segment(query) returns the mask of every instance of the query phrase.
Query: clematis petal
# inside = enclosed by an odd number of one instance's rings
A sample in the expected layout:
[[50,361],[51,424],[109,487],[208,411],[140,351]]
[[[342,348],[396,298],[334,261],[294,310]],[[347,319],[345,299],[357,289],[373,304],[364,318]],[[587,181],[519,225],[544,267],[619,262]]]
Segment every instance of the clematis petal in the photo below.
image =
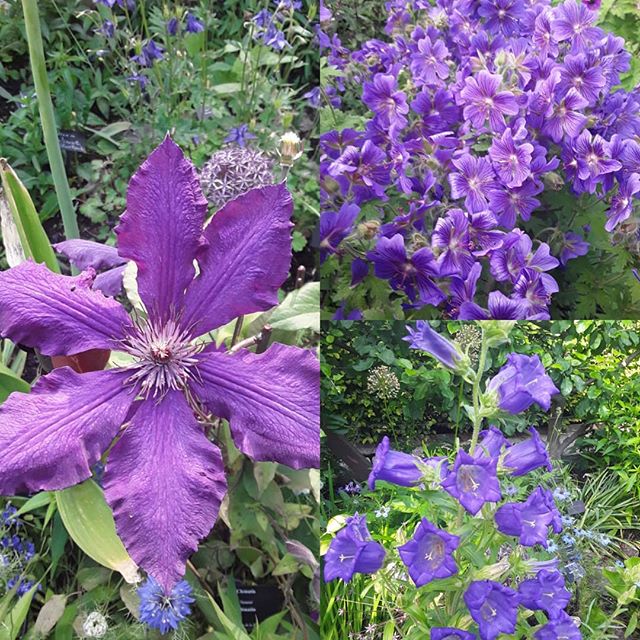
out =
[[185,326],[194,326],[194,334],[200,335],[225,324],[240,315],[268,309],[278,303],[277,290],[287,278],[291,260],[291,228],[292,198],[283,183],[254,189],[229,202],[213,217],[204,234],[208,245],[198,258],[200,274],[189,287],[186,296]]
[[207,352],[198,367],[201,380],[192,384],[194,393],[215,415],[229,420],[234,440],[239,449],[254,460],[279,462],[294,468],[319,467],[319,362],[313,353],[296,347],[274,344],[264,353],[258,355],[245,350],[232,354],[221,352]]
[[91,290],[92,279],[85,274],[75,277],[64,276],[51,272],[43,265],[28,261],[4,272],[0,272],[0,334],[26,346],[39,348],[44,355],[70,355],[93,349],[114,349],[131,326],[131,320],[123,307],[115,300],[105,297],[99,292]]
[[161,401],[149,400],[143,402],[123,435],[110,452],[104,477],[105,496],[114,513],[117,530],[132,558],[161,584],[168,595],[184,574],[187,559],[197,548],[199,541],[208,534],[216,521],[220,504],[226,492],[226,478],[220,450],[206,438],[182,392],[171,391]]
[[0,407],[0,495],[62,489],[85,480],[91,476],[90,467],[98,461],[117,433],[125,419],[135,396],[123,385],[125,378],[122,372],[115,370],[79,374],[65,366],[40,379],[29,394],[13,393]]
[[207,202],[202,193],[197,174],[193,165],[183,154],[180,148],[167,136],[141,166],[130,181],[127,196],[127,211],[122,215],[117,230],[119,256],[135,261],[138,268],[138,287],[140,295],[151,317],[156,320],[166,320],[182,307],[185,289],[195,274],[193,263],[199,248],[207,206]]
[[91,241],[79,239],[72,239],[58,243],[54,245],[55,250],[68,258],[71,263],[80,270],[84,270],[91,267],[98,271],[112,268],[123,264],[127,261],[118,255],[118,251],[115,247]]

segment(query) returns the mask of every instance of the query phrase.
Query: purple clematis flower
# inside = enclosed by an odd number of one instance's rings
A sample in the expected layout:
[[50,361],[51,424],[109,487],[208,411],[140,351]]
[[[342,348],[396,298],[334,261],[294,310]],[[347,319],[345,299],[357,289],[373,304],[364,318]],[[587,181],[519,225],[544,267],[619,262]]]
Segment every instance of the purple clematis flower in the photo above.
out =
[[574,0],[566,0],[555,8],[552,26],[555,36],[559,42],[567,40],[571,42],[573,51],[585,51],[591,41],[598,40],[603,33],[599,28],[592,26],[598,18],[597,13],[592,12],[583,4]]
[[550,620],[533,635],[536,640],[556,640],[563,637],[563,640],[582,640],[582,635],[573,618],[564,612],[562,612],[555,618]]
[[419,466],[419,460],[416,456],[390,449],[390,442],[388,437],[384,436],[382,440],[377,447],[371,470],[368,479],[368,486],[373,492],[377,481],[384,481],[407,487],[418,485],[422,479],[423,473]]
[[530,495],[525,502],[517,503],[505,503],[495,512],[495,521],[498,529],[504,534],[517,537],[523,546],[533,546],[539,543],[546,548],[547,544],[548,529],[550,525],[557,534],[562,530],[561,517],[556,507],[551,492],[538,486]]
[[531,610],[544,610],[552,618],[557,618],[567,606],[572,596],[571,592],[566,589],[563,575],[557,571],[541,570],[534,579],[529,579],[520,583],[518,590],[520,597],[520,604]]
[[476,640],[475,634],[461,629],[446,627],[432,627],[430,630],[430,640]]
[[322,263],[331,254],[335,253],[340,243],[351,233],[353,225],[360,211],[359,206],[352,204],[343,204],[338,213],[329,211],[322,213],[319,226],[320,232],[320,259]]
[[227,487],[221,451],[206,436],[196,417],[211,414],[228,420],[236,446],[252,459],[276,461],[297,468],[319,465],[319,403],[317,358],[308,351],[278,344],[259,355],[244,349],[229,353],[196,339],[240,316],[277,305],[277,290],[288,275],[291,252],[291,199],[283,184],[255,189],[226,204],[204,228],[207,206],[195,169],[168,135],[132,177],[127,194],[127,209],[116,230],[120,257],[137,263],[139,293],[148,314],[134,322],[119,303],[91,289],[91,271],[72,278],[49,272],[45,266],[27,262],[0,274],[0,334],[50,356],[78,354],[91,349],[123,350],[131,363],[116,369],[80,374],[65,366],[39,379],[30,394],[14,393],[0,408],[0,493],[6,495],[64,488],[91,478],[91,467],[109,450],[104,477],[105,497],[113,510],[117,530],[133,559],[169,593],[184,573],[186,560],[212,528]]
[[391,286],[394,290],[403,289],[413,303],[417,299],[424,304],[438,305],[445,297],[432,279],[438,275],[437,263],[431,251],[425,247],[420,249],[408,257],[405,249],[404,238],[401,234],[397,234],[390,238],[382,237],[378,239],[375,249],[366,255],[374,264],[374,272],[377,277],[389,280]]
[[325,557],[324,580],[328,582],[339,578],[348,583],[353,577],[355,573],[372,574],[378,571],[382,565],[385,555],[384,546],[372,540],[366,524],[366,516],[355,515],[347,519],[346,526],[338,532],[332,541]]
[[525,441],[513,445],[507,452],[503,461],[503,466],[509,470],[513,476],[519,476],[524,475],[540,467],[546,467],[547,471],[552,471],[552,464],[547,450],[537,431],[534,427],[530,427],[531,438]]
[[479,212],[487,209],[487,204],[492,192],[498,188],[494,171],[490,162],[486,157],[479,158],[466,154],[452,161],[458,172],[449,173],[449,180],[451,187],[451,199],[465,198],[465,206],[471,212]]
[[435,526],[427,518],[422,518],[415,531],[412,539],[397,549],[403,562],[408,568],[409,575],[416,586],[420,587],[435,579],[442,579],[454,575],[459,571],[453,555],[459,544],[460,540],[459,536],[453,535]]
[[529,356],[522,354],[512,353],[507,356],[507,362],[500,370],[487,384],[487,392],[495,392],[498,397],[498,406],[503,410],[513,414],[517,414],[524,411],[535,403],[547,412],[550,408],[551,396],[560,392],[546,373],[538,355]]
[[477,75],[466,78],[464,87],[460,93],[461,101],[465,105],[463,112],[464,118],[469,119],[473,125],[478,128],[482,127],[488,118],[493,130],[499,132],[503,130],[505,125],[504,115],[515,115],[520,111],[514,95],[508,91],[499,91],[502,80],[500,76],[492,74],[482,69]]
[[121,293],[124,273],[127,261],[119,255],[118,250],[114,247],[87,240],[73,239],[54,244],[54,248],[57,252],[67,257],[72,265],[81,270],[93,269],[98,273],[93,282],[92,289],[102,292],[106,296],[115,296]]
[[489,580],[473,581],[464,594],[464,600],[471,615],[478,625],[482,640],[494,640],[503,634],[512,634],[515,630],[517,619],[519,599],[517,592],[510,588]]
[[451,495],[456,498],[465,509],[474,516],[486,502],[498,502],[502,497],[499,483],[496,473],[497,459],[481,458],[476,458],[459,449],[454,465],[442,483],[442,487]]
[[410,343],[410,348],[420,350],[430,354],[446,367],[454,370],[458,368],[463,358],[462,354],[455,344],[433,329],[428,321],[418,320],[416,323],[415,330],[408,326],[406,328],[410,334],[402,339]]
[[518,145],[513,137],[511,129],[506,128],[500,138],[495,138],[489,150],[489,157],[497,174],[505,186],[512,188],[521,186],[531,173],[530,167],[534,146],[527,142]]

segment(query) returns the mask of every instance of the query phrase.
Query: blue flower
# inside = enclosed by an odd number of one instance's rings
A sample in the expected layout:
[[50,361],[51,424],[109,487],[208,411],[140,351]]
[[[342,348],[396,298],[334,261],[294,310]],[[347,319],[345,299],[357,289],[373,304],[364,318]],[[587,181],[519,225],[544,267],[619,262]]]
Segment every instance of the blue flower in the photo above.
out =
[[198,20],[195,16],[188,12],[186,22],[186,31],[189,33],[198,33],[204,31],[204,27],[203,23]]
[[321,103],[321,92],[320,87],[313,87],[310,91],[306,92],[303,96],[308,102],[309,106],[315,109],[319,108]]
[[227,136],[224,140],[225,143],[234,143],[241,147],[245,147],[247,143],[247,140],[256,138],[256,136],[248,131],[248,124],[242,124],[237,127],[231,128]]
[[190,604],[195,601],[192,595],[192,589],[188,582],[184,580],[179,582],[167,597],[161,585],[150,575],[147,580],[137,591],[140,601],[140,620],[149,626],[159,630],[163,635],[171,629],[177,629],[181,621],[185,619],[191,612]]
[[113,23],[109,20],[105,20],[100,29],[99,28],[99,32],[107,38],[112,38],[115,33],[115,27]]
[[179,26],[180,23],[176,17],[172,17],[166,24],[167,33],[171,36],[175,36],[177,34]]

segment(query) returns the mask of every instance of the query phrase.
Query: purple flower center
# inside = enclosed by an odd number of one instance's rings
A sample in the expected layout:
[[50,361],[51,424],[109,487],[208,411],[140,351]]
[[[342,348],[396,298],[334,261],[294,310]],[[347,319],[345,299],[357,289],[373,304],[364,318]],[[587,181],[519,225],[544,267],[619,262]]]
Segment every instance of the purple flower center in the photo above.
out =
[[475,466],[471,465],[461,465],[457,472],[457,477],[459,485],[463,492],[476,494],[481,484],[477,481],[476,476],[477,470]]

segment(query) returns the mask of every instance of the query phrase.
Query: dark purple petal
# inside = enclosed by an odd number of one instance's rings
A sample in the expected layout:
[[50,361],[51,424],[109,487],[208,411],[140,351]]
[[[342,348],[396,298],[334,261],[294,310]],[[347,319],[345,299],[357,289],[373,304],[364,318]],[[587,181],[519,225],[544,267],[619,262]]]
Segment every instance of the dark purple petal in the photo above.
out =
[[0,495],[10,495],[47,490],[59,490],[91,478],[91,468],[100,458],[118,432],[134,399],[134,395],[124,386],[125,376],[121,371],[115,370],[78,374],[68,366],[54,371],[37,382],[30,394],[14,393],[0,407]]
[[44,355],[70,355],[93,349],[114,349],[125,336],[131,325],[130,319],[123,307],[116,301],[91,290],[92,274],[85,274],[75,277],[63,276],[52,272],[43,265],[27,261],[16,267],[0,273],[0,334],[26,346],[38,348]]
[[160,583],[168,594],[184,574],[187,559],[197,549],[199,541],[208,534],[216,521],[220,504],[226,492],[226,480],[223,461],[219,448],[208,441],[182,393],[171,390],[161,401],[147,400],[142,403],[123,435],[110,452],[104,477],[105,495],[114,513],[117,531],[134,561]]
[[145,161],[130,181],[127,196],[127,210],[122,216],[116,230],[119,254],[123,257],[134,261],[138,268],[137,279],[140,296],[152,318],[162,320],[174,316],[183,304],[185,290],[193,278],[195,272],[193,263],[199,247],[207,206],[207,202],[202,193],[197,173],[193,165],[183,154],[180,148],[167,136]]
[[483,640],[495,640],[503,634],[510,634],[514,633],[517,621],[519,597],[513,589],[489,580],[472,582],[463,596],[472,618],[477,622],[480,630],[480,635]]
[[385,481],[401,486],[410,487],[419,484],[422,478],[423,473],[419,466],[420,460],[416,456],[390,449],[390,444],[388,436],[384,436],[382,440],[377,447],[371,470],[368,479],[368,485],[371,490],[375,490],[377,481]]
[[106,296],[110,296],[114,297],[119,294],[122,290],[124,274],[126,268],[126,264],[105,271],[97,275],[94,281],[92,288],[103,293]]
[[185,301],[185,326],[193,326],[197,336],[220,326],[241,315],[269,309],[278,303],[277,291],[287,277],[291,260],[291,228],[292,198],[283,183],[254,189],[227,203],[211,220],[204,233],[207,244],[198,259],[201,272],[188,288]]
[[545,610],[550,618],[557,618],[568,605],[572,595],[565,587],[565,580],[561,573],[557,571],[542,570],[532,579],[524,580],[518,587],[521,605],[532,610]]
[[432,627],[430,630],[430,640],[477,640],[475,634],[464,630],[448,627]]
[[91,267],[98,271],[108,269],[125,264],[126,261],[120,256],[116,247],[114,247],[91,241],[79,239],[72,239],[58,243],[54,245],[55,250],[68,258],[71,264],[81,270]]
[[259,355],[243,350],[236,353],[212,352],[205,354],[198,366],[201,382],[192,383],[194,393],[216,415],[229,421],[234,440],[239,449],[254,460],[279,462],[295,468],[319,466],[319,364],[312,352],[295,347],[274,344],[265,352]]
[[457,369],[462,358],[462,354],[456,345],[434,330],[427,321],[419,321],[416,322],[415,330],[409,326],[406,327],[409,334],[402,339],[410,343],[410,348],[424,351],[434,357],[445,366],[452,369]]

